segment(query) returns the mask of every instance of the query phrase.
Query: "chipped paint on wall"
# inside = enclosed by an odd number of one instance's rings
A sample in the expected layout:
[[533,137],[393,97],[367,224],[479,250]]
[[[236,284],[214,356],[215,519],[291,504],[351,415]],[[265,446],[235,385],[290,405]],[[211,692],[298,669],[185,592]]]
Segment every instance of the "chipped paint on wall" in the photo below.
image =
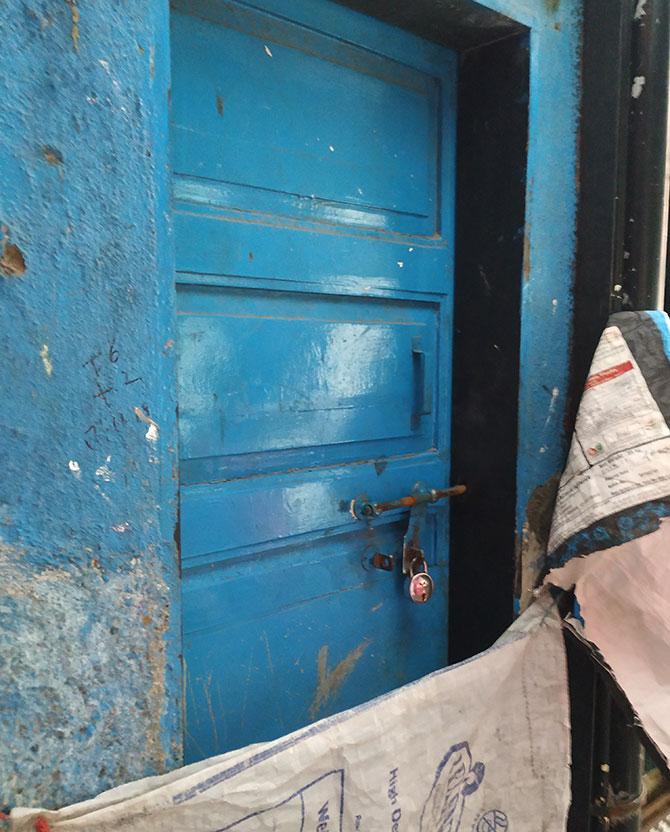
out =
[[[4,803],[46,802],[56,805],[97,792],[101,783],[121,782],[165,769],[171,761],[170,748],[165,744],[161,722],[167,709],[166,682],[167,654],[165,636],[170,606],[170,590],[164,580],[164,568],[154,550],[128,561],[123,570],[108,568],[98,553],[90,551],[87,558],[62,558],[62,567],[32,564],[28,549],[0,544],[0,580],[4,588],[0,612],[0,629],[12,635],[9,650],[3,648],[3,676],[12,678],[11,691],[4,691],[0,725],[3,741],[0,745],[1,799]],[[71,782],[70,768],[77,766],[77,784]]]
[[631,89],[631,94],[632,98],[636,99],[640,97],[643,91],[646,81],[645,76],[634,76]]
[[527,512],[522,531],[522,543],[518,548],[519,558],[516,571],[517,594],[520,611],[526,610],[532,600],[533,592],[547,571],[546,553],[556,496],[561,474],[555,474],[546,482],[535,488],[528,502]]
[[[89,797],[108,786],[178,765],[181,759],[181,702],[179,596],[174,531],[176,515],[173,470],[175,440],[174,351],[162,348],[173,339],[173,291],[168,189],[167,108],[169,65],[167,4],[144,0],[122,6],[110,0],[84,5],[71,0],[35,4],[6,0],[0,20],[0,95],[0,167],[4,172],[0,203],[0,350],[5,358],[0,376],[0,467],[0,577],[3,587],[0,613],[3,648],[0,652],[0,804],[57,806]],[[152,55],[150,66],[138,43]]]
[[53,372],[53,366],[49,352],[49,348],[47,344],[43,344],[39,354],[42,361],[43,367],[46,374],[49,378]]

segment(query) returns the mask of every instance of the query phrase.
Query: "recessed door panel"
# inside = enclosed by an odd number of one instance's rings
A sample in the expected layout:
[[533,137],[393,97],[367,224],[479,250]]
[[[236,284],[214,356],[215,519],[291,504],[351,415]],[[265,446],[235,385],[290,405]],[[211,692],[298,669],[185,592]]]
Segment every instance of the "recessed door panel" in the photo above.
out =
[[439,133],[439,82],[431,75],[330,36],[232,3],[219,3],[212,21],[174,12],[174,75],[190,77],[189,85],[175,85],[172,96],[174,164],[176,174],[207,179],[223,204],[231,203],[248,209],[335,219],[356,225],[376,216],[378,224],[429,234],[435,227]]

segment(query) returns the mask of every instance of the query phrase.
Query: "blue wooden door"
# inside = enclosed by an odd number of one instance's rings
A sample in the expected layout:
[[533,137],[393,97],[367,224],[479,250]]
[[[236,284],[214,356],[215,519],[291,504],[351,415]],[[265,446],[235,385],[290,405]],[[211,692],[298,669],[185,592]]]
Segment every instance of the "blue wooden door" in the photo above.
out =
[[351,498],[389,499],[409,494],[417,481],[438,488],[449,482],[450,320],[453,261],[455,56],[449,51],[324,0],[259,0],[253,4],[223,0],[179,0],[172,10],[172,140],[179,335],[180,527],[182,567],[187,759],[191,761],[248,743],[273,738],[325,715],[354,705],[445,665],[447,657],[448,507],[433,508],[422,540],[437,590],[425,607],[407,600],[399,564],[393,574],[370,567],[373,553],[399,554],[409,515],[401,510],[363,524],[349,515]]

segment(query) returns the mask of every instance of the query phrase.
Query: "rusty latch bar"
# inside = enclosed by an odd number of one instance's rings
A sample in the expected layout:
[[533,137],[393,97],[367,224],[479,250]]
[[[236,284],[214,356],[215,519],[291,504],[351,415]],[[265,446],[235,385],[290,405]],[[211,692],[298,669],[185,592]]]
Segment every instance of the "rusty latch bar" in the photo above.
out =
[[398,508],[412,508],[421,504],[434,503],[443,499],[464,494],[467,489],[465,485],[460,484],[448,488],[438,489],[415,489],[411,495],[404,496],[394,500],[383,502],[374,502],[358,499],[351,500],[350,511],[353,517],[359,520],[368,519]]

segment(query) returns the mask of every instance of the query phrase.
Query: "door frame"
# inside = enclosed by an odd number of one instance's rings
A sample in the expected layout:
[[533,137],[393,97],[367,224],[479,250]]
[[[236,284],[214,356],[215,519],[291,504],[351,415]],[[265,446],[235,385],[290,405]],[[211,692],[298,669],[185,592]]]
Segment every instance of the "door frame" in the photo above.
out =
[[[467,522],[459,523],[452,513],[452,526],[460,529],[452,556],[473,562],[494,588],[493,614],[476,602],[476,587],[455,581],[454,592],[467,594],[470,600],[462,606],[460,629],[473,622],[479,649],[488,646],[481,622],[488,619],[499,631],[513,618],[515,602],[513,581],[514,563],[531,567],[542,551],[538,520],[552,502],[550,484],[561,472],[568,440],[564,424],[568,383],[578,175],[577,150],[579,104],[581,3],[577,0],[459,0],[451,3],[442,29],[436,15],[442,13],[431,0],[414,3],[415,19],[402,19],[404,27],[415,30],[420,19],[436,22],[433,34],[461,53],[462,61],[472,58],[472,50],[500,39],[501,25],[512,24],[506,33],[511,37],[526,36],[528,45],[528,134],[524,189],[525,223],[516,231],[519,256],[517,269],[518,317],[509,320],[510,343],[518,338],[518,360],[511,362],[519,385],[488,398],[480,380],[468,390],[462,413],[484,401],[491,419],[498,404],[512,401],[517,405],[505,417],[516,428],[517,442],[513,466],[509,464],[509,441],[504,449],[479,434],[478,441],[486,453],[480,454],[477,488],[471,488]],[[514,504],[491,524],[506,542],[495,558],[482,550],[469,518],[500,493],[515,494]],[[151,77],[169,86],[169,14],[166,6]],[[381,0],[363,0],[345,3],[381,15],[391,23],[407,12],[407,4]],[[183,690],[166,689],[162,724],[167,732],[183,712]],[[508,477],[493,480],[484,476],[486,455],[492,460],[501,450]],[[174,269],[161,283],[167,306],[172,306],[171,335],[175,332]],[[172,625],[167,634],[171,655],[181,654],[177,633],[180,610],[172,609]],[[179,543],[178,511],[171,504],[163,509],[164,528],[171,526]],[[496,323],[496,304],[492,304],[477,325],[481,334]],[[455,330],[464,325],[467,336],[461,346],[478,334],[471,321],[456,317]],[[170,193],[170,167],[157,173],[165,193]],[[169,94],[160,117],[168,144]],[[455,422],[452,447],[467,440]],[[461,471],[457,459],[452,472],[472,480],[475,471]],[[459,348],[455,342],[456,361],[472,360],[472,355],[458,356]],[[174,369],[170,380],[172,392],[177,389]],[[290,0],[307,7],[311,0]],[[286,0],[271,0],[273,4],[286,6]],[[461,278],[457,264],[457,287]]]

